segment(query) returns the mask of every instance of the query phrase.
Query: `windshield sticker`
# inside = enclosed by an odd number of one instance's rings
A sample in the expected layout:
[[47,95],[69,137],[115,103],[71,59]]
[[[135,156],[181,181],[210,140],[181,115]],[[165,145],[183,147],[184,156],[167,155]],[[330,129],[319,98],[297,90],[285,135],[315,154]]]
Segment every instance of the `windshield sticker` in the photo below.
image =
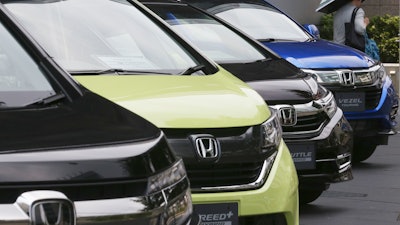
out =
[[97,57],[102,63],[111,68],[129,70],[148,70],[157,69],[151,62],[144,57],[142,56],[131,56],[127,57],[117,56],[97,56]]

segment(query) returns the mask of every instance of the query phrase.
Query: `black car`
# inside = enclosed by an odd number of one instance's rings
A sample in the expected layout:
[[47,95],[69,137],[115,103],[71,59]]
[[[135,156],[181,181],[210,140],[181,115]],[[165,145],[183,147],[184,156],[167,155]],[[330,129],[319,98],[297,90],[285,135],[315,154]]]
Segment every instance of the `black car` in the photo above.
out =
[[189,224],[192,208],[189,184],[182,161],[173,154],[162,132],[148,121],[97,95],[90,92],[79,85],[61,69],[28,37],[23,35],[22,30],[11,21],[8,16],[0,12],[0,35],[1,40],[0,51],[0,141],[0,224],[16,224],[37,225],[62,224],[66,225],[89,224]]
[[202,10],[184,3],[160,0],[141,0],[145,5],[171,25],[174,30],[183,36],[208,56],[237,77],[246,82],[260,94],[269,105],[277,110],[280,117],[283,130],[283,137],[290,150],[298,172],[300,184],[300,202],[309,203],[319,197],[323,190],[329,187],[330,183],[352,180],[351,163],[351,152],[353,144],[353,135],[351,127],[336,104],[333,94],[319,84],[310,76],[277,55],[246,35],[219,19]]

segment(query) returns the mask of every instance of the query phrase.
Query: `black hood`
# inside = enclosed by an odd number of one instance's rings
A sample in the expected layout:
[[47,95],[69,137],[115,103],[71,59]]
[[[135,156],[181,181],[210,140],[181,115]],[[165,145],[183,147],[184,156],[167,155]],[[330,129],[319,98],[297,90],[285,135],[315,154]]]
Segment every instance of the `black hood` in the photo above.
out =
[[293,65],[282,59],[272,60],[249,63],[242,63],[228,64],[220,63],[220,65],[239,78],[247,83],[262,96],[269,105],[282,104],[302,104],[307,103],[323,95],[325,91],[316,81]]
[[299,78],[300,79],[280,80],[261,81],[249,82],[248,84],[261,95],[264,99],[269,105],[284,104],[304,104],[312,101],[314,95],[312,91],[308,85],[303,79]]
[[144,196],[148,190],[148,177],[158,173],[170,167],[177,159],[169,147],[161,131],[149,122],[117,105],[92,93],[86,92],[82,97],[70,102],[66,101],[50,107],[41,108],[0,111],[0,118],[2,126],[0,133],[0,191],[8,194],[0,198],[0,203],[11,203],[22,193],[33,190],[55,190],[64,193],[72,200],[85,200],[103,198],[119,198],[129,196]]
[[0,196],[0,203],[12,203],[24,192],[36,190],[52,190],[64,193],[73,201],[78,201],[94,199],[119,198],[130,196],[143,196],[149,193],[148,178],[170,167],[177,159],[170,150],[164,137],[161,133],[158,138],[140,142],[89,147],[72,148],[65,151],[57,149],[44,151],[36,151],[9,153],[2,153],[0,159],[0,191],[8,194]]
[[65,101],[56,105],[26,109],[4,110],[0,111],[1,130],[0,133],[0,152],[49,149],[97,145],[128,142],[142,141],[158,137],[160,133],[159,129],[146,120],[119,106],[90,92],[86,92],[83,96],[72,101]]
[[226,63],[218,61],[216,62],[234,75],[240,79],[245,82],[260,81],[279,79],[289,79],[306,77],[307,75],[299,69],[285,60],[283,59],[267,59],[258,61],[246,63]]

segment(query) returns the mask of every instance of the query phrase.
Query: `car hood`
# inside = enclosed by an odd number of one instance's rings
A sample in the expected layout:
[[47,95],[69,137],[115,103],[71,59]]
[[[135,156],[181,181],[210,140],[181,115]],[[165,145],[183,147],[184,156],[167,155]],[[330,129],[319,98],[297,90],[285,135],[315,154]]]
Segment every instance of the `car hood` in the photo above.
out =
[[113,101],[147,119],[160,128],[210,128],[233,127],[249,126],[259,124],[265,121],[271,115],[262,98],[253,90],[244,83],[231,75],[221,68],[217,74],[203,76],[145,75],[105,76],[76,76],[77,80],[87,88],[100,95]]
[[318,85],[316,81],[307,76],[299,69],[283,59],[272,59],[264,62],[242,63],[220,63],[224,68],[245,82],[260,94],[269,105],[282,104],[302,104],[310,102],[318,92]]
[[[159,129],[149,122],[116,104],[90,92],[84,91],[84,95],[71,101],[65,100],[53,105],[18,108],[3,108],[0,112],[1,128],[0,133],[0,182],[4,183],[13,182],[19,183],[26,182],[27,187],[34,184],[32,182],[71,182],[103,181],[107,179],[141,179],[166,169],[175,159],[166,142],[164,136]],[[14,189],[9,196],[14,200],[18,197],[12,194],[21,193],[19,189]],[[38,189],[48,189],[44,186],[37,186]],[[160,163],[150,165],[151,161]],[[141,190],[146,190],[146,183]]]
[[377,63],[374,60],[362,52],[349,47],[324,40],[315,40],[317,41],[303,42],[264,42],[262,43],[290,62],[300,68],[307,69],[327,69],[350,68],[368,68]]
[[144,119],[113,103],[99,96],[89,92],[85,92],[83,96],[70,102],[66,100],[59,103],[47,106],[40,106],[28,108],[2,109],[0,112],[0,119],[2,128],[0,132],[0,152],[12,152],[31,151],[49,149],[67,149],[72,147],[95,146],[122,143],[128,143],[153,139],[160,135],[160,130],[152,124]]
[[[176,159],[173,153],[168,149],[168,145],[163,135],[160,132],[159,136],[154,139],[132,143],[125,143],[108,145],[92,146],[84,146],[76,148],[46,150],[36,151],[22,151],[2,152],[0,160],[0,180],[3,184],[9,182],[26,183],[26,185],[35,185],[30,182],[50,182],[63,186],[60,182],[73,182],[77,183],[93,181],[106,181],[120,179],[124,180],[139,179],[146,182],[145,178],[162,171],[166,169],[173,164]],[[143,191],[147,188],[143,186]]]
[[[311,78],[307,81],[306,79],[299,78],[295,79],[274,80],[262,81],[258,81],[248,82],[248,84],[262,96],[269,105],[284,104],[303,104],[308,103],[316,99],[316,96],[319,96],[322,89],[318,88],[318,84]],[[314,88],[312,88],[309,82],[315,82]]]

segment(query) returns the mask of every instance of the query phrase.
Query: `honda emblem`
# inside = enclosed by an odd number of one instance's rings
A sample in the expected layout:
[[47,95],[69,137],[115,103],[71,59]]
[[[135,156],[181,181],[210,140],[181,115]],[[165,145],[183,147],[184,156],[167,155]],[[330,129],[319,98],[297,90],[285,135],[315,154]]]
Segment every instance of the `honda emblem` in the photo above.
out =
[[76,214],[74,205],[63,193],[55,191],[49,190],[41,190],[39,191],[33,191],[25,192],[19,196],[16,203],[24,211],[29,215],[31,221],[30,225],[76,225]]
[[277,110],[277,112],[278,116],[281,122],[281,125],[284,126],[293,126],[297,124],[297,114],[295,109],[294,106],[290,105],[276,105],[272,107]]
[[191,135],[192,143],[193,141],[194,145],[198,158],[202,160],[209,160],[216,161],[220,156],[220,145],[217,139],[211,135],[205,134],[203,135]]
[[36,203],[32,206],[31,217],[32,221],[34,225],[73,225],[75,218],[74,211],[71,203],[63,200],[51,200],[47,201],[40,201]]
[[339,82],[344,86],[351,86],[355,84],[355,75],[353,71],[347,70],[345,71],[338,71],[339,77]]

